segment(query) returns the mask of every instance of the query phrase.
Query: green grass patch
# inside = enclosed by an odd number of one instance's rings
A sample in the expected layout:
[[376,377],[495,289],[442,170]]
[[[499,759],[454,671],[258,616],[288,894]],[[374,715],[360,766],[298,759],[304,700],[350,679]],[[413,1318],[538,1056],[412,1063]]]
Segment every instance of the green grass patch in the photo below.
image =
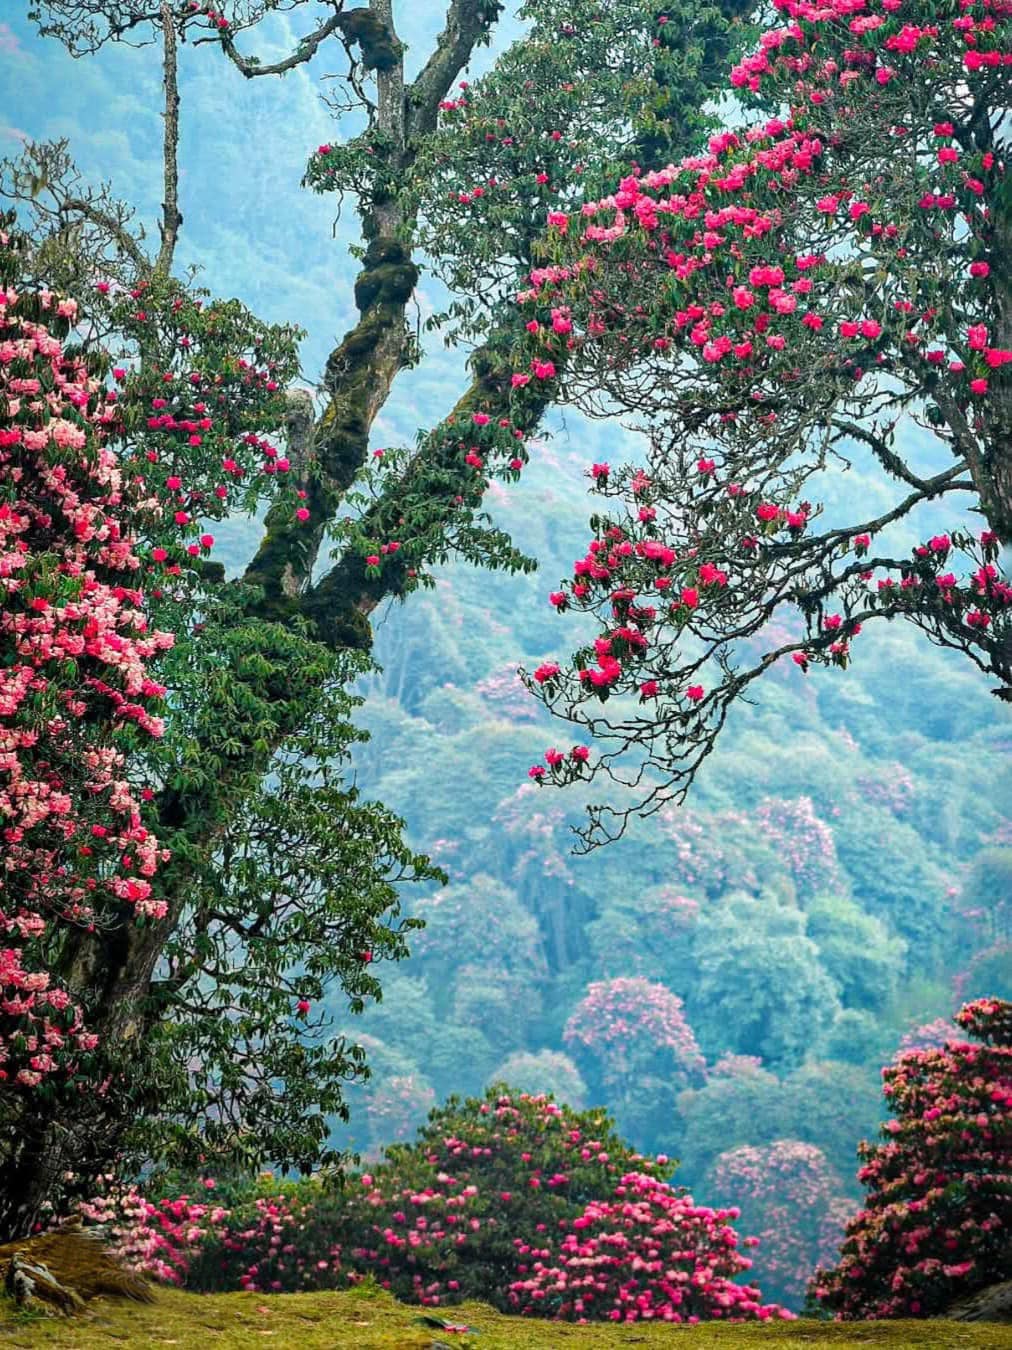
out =
[[19,1348],[52,1346],[64,1350],[87,1350],[119,1344],[135,1349],[169,1346],[207,1350],[246,1350],[261,1343],[302,1350],[333,1350],[334,1346],[366,1350],[435,1350],[444,1345],[466,1350],[603,1350],[621,1346],[670,1347],[680,1350],[715,1350],[725,1347],[804,1347],[808,1350],[849,1346],[916,1347],[920,1350],[1012,1350],[1012,1326],[976,1326],[942,1321],[845,1323],[802,1322],[723,1326],[713,1323],[690,1328],[639,1324],[622,1328],[603,1323],[584,1327],[507,1317],[477,1303],[444,1310],[446,1319],[468,1324],[477,1335],[450,1334],[418,1324],[421,1309],[399,1303],[374,1287],[364,1286],[347,1292],[292,1295],[233,1294],[201,1295],[160,1288],[151,1306],[98,1299],[80,1320],[18,1318],[8,1303],[0,1299],[0,1345]]

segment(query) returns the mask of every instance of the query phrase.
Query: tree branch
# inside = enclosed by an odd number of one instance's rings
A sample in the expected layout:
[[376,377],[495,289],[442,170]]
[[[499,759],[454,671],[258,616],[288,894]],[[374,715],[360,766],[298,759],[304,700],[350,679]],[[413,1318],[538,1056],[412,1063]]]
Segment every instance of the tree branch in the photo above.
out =
[[58,210],[61,215],[75,213],[83,219],[89,221],[109,236],[118,249],[124,254],[137,269],[138,274],[147,274],[151,265],[136,239],[111,215],[84,198],[65,198],[58,206]]
[[336,12],[321,24],[319,28],[304,37],[291,55],[279,61],[266,65],[260,63],[254,58],[246,58],[237,50],[231,30],[224,29],[219,32],[221,48],[246,79],[262,76],[282,75],[313,58],[323,42],[335,32],[347,26],[348,15],[343,13],[343,0],[333,0]]
[[873,430],[846,419],[833,418],[832,425],[845,434],[868,445],[887,472],[922,492],[927,490],[924,480],[915,475],[899,455],[894,452],[883,437]]
[[163,187],[162,220],[160,224],[161,244],[154,271],[164,277],[170,274],[179,229],[183,220],[178,203],[178,172],[179,104],[177,57],[177,38],[171,0],[162,0],[160,18],[163,41],[164,130],[163,135]]
[[475,47],[488,35],[502,7],[485,0],[451,0],[447,11],[445,28],[437,40],[436,46],[422,70],[408,89],[407,131],[410,139],[435,127],[439,104],[445,97],[453,81],[467,65]]

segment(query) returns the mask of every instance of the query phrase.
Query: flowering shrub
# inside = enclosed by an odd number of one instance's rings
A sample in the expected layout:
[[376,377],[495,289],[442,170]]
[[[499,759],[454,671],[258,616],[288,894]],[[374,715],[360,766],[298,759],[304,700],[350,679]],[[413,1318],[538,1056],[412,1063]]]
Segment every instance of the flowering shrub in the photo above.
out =
[[101,1226],[111,1254],[128,1267],[147,1274],[160,1281],[180,1285],[186,1283],[191,1262],[207,1239],[223,1235],[230,1211],[213,1201],[214,1181],[204,1182],[206,1194],[202,1199],[185,1194],[152,1202],[136,1187],[116,1187],[112,1178],[100,1179],[97,1194],[78,1203],[77,1212],[86,1223]]
[[616,1137],[609,1119],[599,1111],[575,1112],[544,1096],[512,1095],[492,1088],[483,1099],[450,1102],[432,1114],[415,1144],[393,1146],[382,1163],[337,1195],[260,1197],[253,1215],[233,1216],[225,1238],[208,1250],[190,1279],[194,1287],[230,1287],[236,1278],[247,1289],[327,1288],[370,1274],[399,1297],[431,1307],[477,1297],[500,1308],[562,1318],[698,1320],[705,1317],[765,1318],[780,1310],[762,1303],[757,1289],[732,1282],[751,1262],[737,1251],[738,1237],[727,1221],[738,1212],[703,1208],[659,1178],[669,1160],[642,1158]]
[[518,1305],[509,1285],[531,1273],[535,1261],[552,1256],[563,1222],[579,1219],[589,1201],[609,1198],[627,1173],[634,1172],[644,1181],[661,1176],[668,1159],[646,1160],[618,1139],[608,1118],[599,1111],[575,1112],[543,1096],[511,1095],[492,1088],[482,1099],[452,1100],[433,1113],[414,1144],[391,1146],[384,1161],[334,1195],[307,1189],[261,1198],[230,1217],[226,1234],[208,1248],[190,1274],[191,1288],[217,1288],[296,1289],[328,1287],[370,1274],[399,1297],[433,1307],[475,1296],[506,1310]]
[[[530,1273],[510,1284],[511,1306],[523,1313],[580,1321],[596,1319],[626,1322],[657,1320],[677,1323],[722,1318],[730,1322],[792,1316],[774,1305],[763,1305],[758,1288],[733,1282],[753,1264],[738,1251],[738,1235],[726,1220],[738,1217],[738,1209],[717,1210],[695,1204],[692,1198],[650,1175],[632,1172],[623,1175],[608,1199],[592,1201],[576,1219],[559,1221],[562,1240],[548,1250],[518,1245],[518,1253],[532,1258]],[[745,1238],[744,1245],[755,1245],[756,1239]]]
[[633,1169],[658,1174],[664,1164],[645,1161],[618,1138],[608,1117],[599,1111],[575,1112],[543,1096],[513,1095],[491,1088],[483,1098],[453,1099],[433,1113],[414,1144],[390,1147],[385,1161],[361,1178],[344,1203],[345,1263],[364,1273],[369,1272],[399,1297],[431,1305],[476,1296],[503,1308],[509,1307],[509,1280],[524,1272],[530,1249],[548,1247],[562,1218],[577,1216],[588,1199],[606,1196],[624,1172]]
[[315,1182],[292,1185],[257,1196],[253,1201],[236,1207],[191,1261],[187,1279],[188,1288],[204,1291],[254,1290],[264,1292],[304,1292],[346,1287],[355,1275],[343,1270],[341,1256],[342,1212],[340,1196],[326,1196]]
[[123,473],[103,437],[117,416],[115,401],[81,358],[64,351],[63,342],[78,310],[75,301],[15,289],[16,257],[0,218],[0,560],[0,801],[4,864],[0,877],[0,1104],[52,1080],[85,1073],[97,1040],[68,991],[46,970],[47,958],[71,930],[92,930],[155,919],[166,911],[152,878],[168,855],[142,820],[142,798],[153,794],[128,771],[126,751],[140,737],[161,737],[160,701],[165,690],[149,672],[153,660],[173,644],[173,635],[152,627],[145,612],[135,522],[159,508],[141,481]]
[[795,882],[799,896],[803,901],[823,890],[833,891],[841,889],[844,883],[840,873],[832,829],[818,817],[810,797],[801,797],[793,801],[767,798],[760,802],[756,811],[756,822],[778,856],[787,866]]
[[955,1016],[956,1024],[975,1041],[952,1039],[943,1047],[906,1050],[883,1073],[883,1091],[895,1114],[883,1127],[885,1143],[861,1145],[863,1165],[857,1176],[867,1189],[864,1209],[848,1224],[838,1266],[816,1273],[811,1289],[822,1304],[843,1319],[928,1316],[942,1312],[954,1300],[1007,1276],[1008,1233],[1012,1222],[1012,1004],[984,997],[966,1005]]
[[819,1148],[796,1140],[782,1139],[760,1147],[744,1146],[721,1153],[708,1176],[706,1193],[720,1201],[733,1199],[760,1240],[753,1273],[768,1296],[795,1308],[801,1304],[813,1269],[836,1254],[846,1221],[855,1207],[844,1194],[842,1182]]

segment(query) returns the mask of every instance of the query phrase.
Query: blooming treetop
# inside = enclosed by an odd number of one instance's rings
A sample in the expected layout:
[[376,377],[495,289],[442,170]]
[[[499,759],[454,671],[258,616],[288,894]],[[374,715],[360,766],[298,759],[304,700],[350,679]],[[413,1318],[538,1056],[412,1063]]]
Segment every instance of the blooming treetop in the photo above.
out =
[[[651,437],[644,464],[588,470],[602,503],[587,552],[550,600],[556,608],[590,611],[601,621],[600,635],[565,667],[552,661],[536,671],[529,685],[554,712],[583,724],[598,740],[595,768],[608,772],[634,749],[652,776],[641,795],[644,810],[682,796],[739,694],[777,659],[788,655],[803,672],[814,664],[848,665],[854,640],[872,620],[902,616],[999,679],[1003,698],[1011,686],[1010,589],[997,568],[999,543],[1011,539],[1012,301],[1006,262],[1012,233],[1001,121],[1012,91],[1007,0],[829,0],[777,0],[786,24],[763,33],[758,52],[736,66],[730,82],[741,98],[780,102],[780,115],[711,137],[708,151],[656,172],[628,175],[613,193],[551,221],[556,254],[518,298],[529,314],[527,349],[515,352],[515,383],[556,379],[560,395],[602,415],[616,408],[634,413]],[[887,509],[824,526],[814,495],[845,442],[897,488]],[[763,635],[774,619],[790,626],[750,668],[736,664],[736,647]],[[912,421],[929,434],[942,465],[928,470],[908,452],[903,438]],[[940,501],[980,511],[987,527],[971,531],[956,513],[942,530],[924,508]],[[609,723],[600,706],[615,695],[638,697],[642,709]],[[562,759],[536,777],[567,782],[584,768]],[[911,553],[896,547],[894,525],[923,534]],[[587,838],[609,838],[609,822],[597,811]]]
[[699,1078],[705,1071],[705,1063],[694,1034],[682,1010],[682,1000],[664,986],[641,977],[592,982],[567,1022],[563,1037],[567,1044],[578,1048],[593,1060],[599,1061],[604,1078],[617,1082],[640,1070],[645,1063],[663,1062],[667,1073],[688,1082]]

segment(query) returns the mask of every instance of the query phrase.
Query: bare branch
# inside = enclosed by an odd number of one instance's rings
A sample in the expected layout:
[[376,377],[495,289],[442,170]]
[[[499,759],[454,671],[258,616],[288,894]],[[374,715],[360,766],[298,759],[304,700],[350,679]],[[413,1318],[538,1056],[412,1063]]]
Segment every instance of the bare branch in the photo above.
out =
[[303,38],[294,52],[282,60],[268,64],[262,64],[254,58],[244,57],[236,48],[232,31],[228,29],[221,30],[218,36],[222,49],[237,68],[248,79],[261,76],[282,75],[313,58],[324,41],[346,25],[349,16],[343,13],[343,0],[333,0],[336,12],[312,32]]
[[891,448],[884,437],[879,434],[871,427],[864,427],[851,420],[843,418],[834,418],[832,425],[846,435],[869,446],[886,471],[895,477],[922,491],[926,488],[925,482],[911,471],[905,462]]
[[162,220],[160,224],[161,245],[154,270],[164,276],[168,275],[171,269],[179,229],[183,220],[178,203],[178,171],[179,103],[177,61],[177,38],[171,0],[162,0],[160,18],[163,41],[164,130],[163,135],[163,184]]

